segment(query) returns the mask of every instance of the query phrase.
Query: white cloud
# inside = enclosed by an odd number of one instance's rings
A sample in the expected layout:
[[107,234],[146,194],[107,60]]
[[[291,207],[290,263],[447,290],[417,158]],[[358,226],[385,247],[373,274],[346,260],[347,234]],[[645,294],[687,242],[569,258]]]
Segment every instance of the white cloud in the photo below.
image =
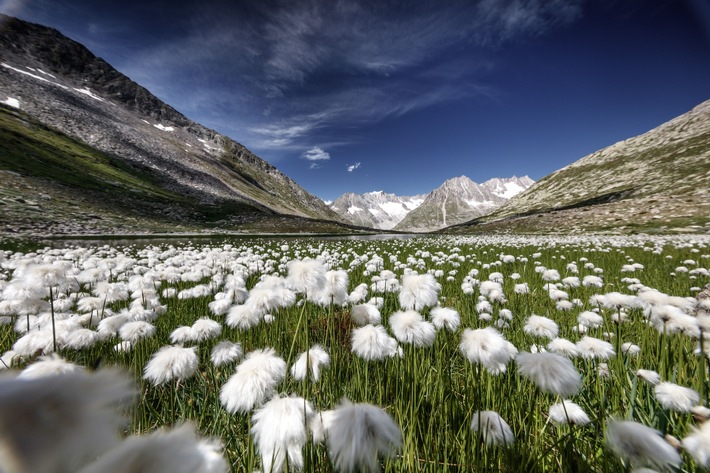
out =
[[[224,132],[234,130],[235,137],[249,147],[270,152],[302,150],[314,142],[330,146],[333,141],[353,138],[332,132],[334,128],[378,122],[387,117],[402,115],[440,103],[481,95],[496,95],[495,87],[482,85],[481,72],[495,66],[495,61],[481,52],[522,38],[541,35],[558,26],[571,24],[581,16],[585,0],[516,0],[511,2],[455,0],[433,9],[430,2],[411,2],[405,10],[382,1],[366,5],[357,0],[293,2],[286,0],[270,2],[236,2],[228,8],[191,9],[186,34],[141,47],[117,48],[113,55],[120,70],[193,119]],[[311,156],[329,156],[326,152],[311,154],[311,149],[302,157],[310,161],[325,160]],[[463,51],[457,58],[443,53],[452,50]],[[107,25],[90,25],[93,30]]]
[[361,162],[357,162],[353,164],[347,166],[347,172],[351,173],[352,172],[357,169],[360,168],[361,164]]
[[321,161],[330,159],[330,154],[319,147],[316,146],[307,151],[303,154],[302,158],[311,161]]

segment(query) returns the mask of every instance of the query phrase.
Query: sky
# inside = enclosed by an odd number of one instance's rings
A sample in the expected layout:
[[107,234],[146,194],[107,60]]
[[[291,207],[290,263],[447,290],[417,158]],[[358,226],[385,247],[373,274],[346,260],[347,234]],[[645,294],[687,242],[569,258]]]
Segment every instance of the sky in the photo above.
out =
[[710,0],[449,0],[445,1],[267,0],[140,0],[0,0],[0,12],[55,28],[80,43],[188,117],[238,141],[322,199],[333,200],[345,192],[361,193],[379,190],[400,195],[428,193],[448,179],[464,174],[479,183],[491,178],[527,175],[536,180],[597,150],[645,132],[710,99]]

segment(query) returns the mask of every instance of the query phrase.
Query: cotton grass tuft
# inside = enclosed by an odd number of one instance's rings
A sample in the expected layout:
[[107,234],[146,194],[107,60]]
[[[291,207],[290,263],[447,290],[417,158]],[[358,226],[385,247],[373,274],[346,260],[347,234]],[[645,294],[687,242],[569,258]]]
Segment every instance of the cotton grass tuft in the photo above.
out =
[[490,372],[495,375],[505,372],[507,365],[510,361],[517,353],[517,349],[509,342],[505,338],[502,334],[492,327],[488,327],[481,329],[465,329],[462,335],[461,341],[459,345],[459,349],[464,356],[469,362],[482,365]]
[[253,414],[251,430],[257,449],[261,456],[263,469],[266,472],[280,472],[285,470],[286,466],[296,471],[303,469],[304,461],[302,452],[308,438],[306,427],[314,413],[311,404],[301,397],[274,397]]
[[620,457],[628,459],[634,467],[641,467],[645,466],[662,469],[670,469],[679,467],[682,461],[680,455],[670,444],[665,441],[659,432],[638,422],[612,420],[607,423],[605,436],[607,445]]
[[284,360],[276,355],[273,347],[249,352],[245,359],[237,367],[236,371],[222,387],[220,391],[220,401],[227,411],[231,413],[246,412],[263,403],[266,399],[274,394],[276,386],[286,375],[286,364]]
[[327,443],[330,456],[336,470],[348,473],[353,472],[380,472],[379,457],[392,458],[402,447],[402,436],[400,428],[394,421],[391,416],[379,407],[365,403],[353,404],[344,399],[339,406],[334,410],[332,424],[328,430]]
[[132,400],[135,392],[129,377],[115,370],[104,370],[92,373],[79,371],[34,379],[0,377],[0,443],[0,461],[3,471],[18,472],[48,473],[58,471],[75,471],[89,460],[101,454],[119,442],[118,432],[122,429],[126,421],[118,412],[117,408],[127,406]]
[[155,386],[167,383],[173,380],[183,381],[193,376],[197,369],[199,362],[196,347],[165,346],[153,355],[145,367],[143,377],[148,380]]
[[471,430],[479,434],[487,446],[502,446],[507,447],[512,445],[515,439],[512,430],[505,420],[496,412],[488,410],[489,411],[481,411],[473,413],[473,419],[471,425]]
[[569,359],[561,355],[546,352],[534,353],[521,352],[516,359],[519,374],[529,379],[537,385],[542,391],[561,396],[568,396],[576,394],[579,390],[582,382],[581,376]]

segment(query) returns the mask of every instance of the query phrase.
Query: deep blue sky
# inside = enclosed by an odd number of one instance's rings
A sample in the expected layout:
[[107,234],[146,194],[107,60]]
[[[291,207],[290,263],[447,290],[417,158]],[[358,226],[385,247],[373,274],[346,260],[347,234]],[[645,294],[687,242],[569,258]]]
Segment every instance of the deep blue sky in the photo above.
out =
[[479,183],[491,178],[526,174],[536,180],[594,151],[647,131],[710,98],[710,2],[706,0],[516,0],[444,1],[266,0],[228,1],[0,0],[0,11],[55,28],[79,42],[192,119],[236,139],[323,199],[334,199],[347,190],[358,193],[379,190],[405,195],[429,192],[449,178],[465,174]]

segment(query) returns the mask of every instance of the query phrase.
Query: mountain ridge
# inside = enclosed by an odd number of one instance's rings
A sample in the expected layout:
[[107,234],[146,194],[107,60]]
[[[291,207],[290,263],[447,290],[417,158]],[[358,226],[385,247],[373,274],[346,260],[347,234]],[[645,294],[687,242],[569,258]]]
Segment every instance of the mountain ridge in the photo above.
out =
[[531,231],[535,232],[640,231],[666,232],[671,231],[710,231],[710,99],[640,135],[623,140],[590,154],[546,176],[490,214],[445,230],[457,233],[472,231]]
[[361,194],[349,193],[344,194],[330,204],[330,207],[351,223],[380,229],[421,232],[445,227],[447,222],[458,223],[490,211],[501,205],[514,195],[528,187],[534,182],[528,176],[504,178],[493,178],[481,184],[476,183],[466,176],[459,176],[448,180],[428,194],[421,194],[413,196],[399,196],[378,191]]
[[[321,200],[307,192],[287,176],[237,142],[191,120],[113,68],[82,45],[64,36],[57,30],[2,15],[0,19],[0,93],[6,96],[5,109],[15,108],[62,133],[88,144],[101,153],[120,158],[135,172],[151,174],[150,179],[170,193],[187,197],[198,206],[224,209],[222,223],[229,226],[231,220],[242,221],[240,216],[230,214],[229,209],[249,208],[252,217],[279,215],[343,222]],[[13,171],[6,162],[0,169]]]
[[534,182],[528,176],[505,178],[495,178],[479,184],[464,175],[449,179],[428,195],[420,206],[411,212],[396,226],[395,230],[406,230],[418,232],[426,232],[441,229],[451,225],[464,222],[476,217],[488,214],[508,201],[510,195],[514,195],[530,186]]

